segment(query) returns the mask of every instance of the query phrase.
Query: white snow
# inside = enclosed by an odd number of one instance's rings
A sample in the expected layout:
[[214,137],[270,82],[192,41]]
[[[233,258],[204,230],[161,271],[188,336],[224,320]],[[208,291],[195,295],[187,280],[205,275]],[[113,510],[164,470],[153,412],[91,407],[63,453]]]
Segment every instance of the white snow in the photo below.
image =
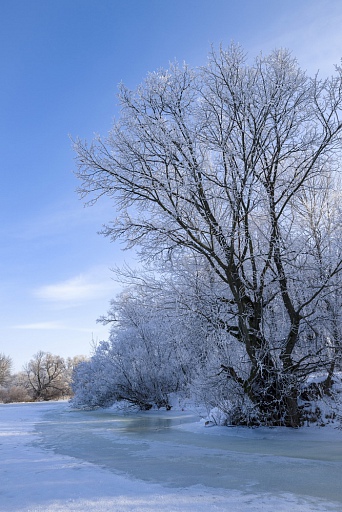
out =
[[243,512],[311,512],[340,511],[342,507],[342,432],[331,428],[322,429],[308,428],[296,431],[284,429],[207,428],[187,411],[151,411],[141,414],[122,415],[112,410],[87,412],[72,410],[66,402],[0,405],[0,512],[49,512],[160,512],[216,511]]

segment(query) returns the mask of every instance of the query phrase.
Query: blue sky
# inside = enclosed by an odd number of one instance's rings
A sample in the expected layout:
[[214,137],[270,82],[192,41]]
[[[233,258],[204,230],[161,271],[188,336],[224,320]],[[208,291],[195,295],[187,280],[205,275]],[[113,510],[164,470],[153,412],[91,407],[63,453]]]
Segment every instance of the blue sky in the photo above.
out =
[[40,349],[65,356],[90,353],[92,339],[105,339],[108,329],[95,323],[96,319],[107,311],[109,301],[120,289],[111,276],[110,267],[133,260],[133,255],[123,251],[120,243],[112,244],[97,233],[103,224],[116,215],[109,203],[102,202],[91,208],[84,208],[76,193],[77,181],[73,174],[75,164],[69,136],[91,139],[95,133],[106,134],[118,113],[116,101],[117,84],[121,81],[133,89],[148,72],[165,66],[175,58],[195,66],[205,63],[211,43],[227,45],[233,40],[242,44],[250,56],[279,47],[288,47],[310,74],[320,69],[322,74],[329,74],[342,57],[342,2],[338,0],[4,0],[0,0],[0,162],[1,176],[0,199],[0,278],[1,320],[0,351],[12,357],[17,371]]

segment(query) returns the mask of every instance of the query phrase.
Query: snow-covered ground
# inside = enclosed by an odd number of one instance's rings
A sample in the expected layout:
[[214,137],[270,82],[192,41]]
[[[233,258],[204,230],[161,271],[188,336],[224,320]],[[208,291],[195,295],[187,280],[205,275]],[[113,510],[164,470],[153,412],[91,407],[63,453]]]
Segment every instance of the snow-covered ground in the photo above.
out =
[[65,402],[49,403],[19,404],[0,405],[0,511],[53,512],[61,511],[94,512],[169,512],[173,511],[286,512],[342,511],[342,432],[331,428],[306,428],[296,431],[285,429],[251,429],[218,427],[206,428],[190,411],[150,411],[146,413],[123,415],[111,410],[103,411],[74,411]]

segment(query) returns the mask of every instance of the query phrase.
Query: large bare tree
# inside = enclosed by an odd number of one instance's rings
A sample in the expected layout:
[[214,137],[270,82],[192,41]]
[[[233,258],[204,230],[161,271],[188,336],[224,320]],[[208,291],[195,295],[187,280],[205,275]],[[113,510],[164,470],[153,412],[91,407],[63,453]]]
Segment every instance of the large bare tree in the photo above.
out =
[[248,64],[243,49],[233,44],[228,50],[211,51],[206,67],[198,70],[172,64],[169,69],[150,74],[134,92],[120,86],[121,116],[104,142],[99,138],[91,144],[76,140],[82,196],[89,196],[90,202],[106,194],[115,203],[119,216],[105,228],[104,234],[113,239],[123,238],[129,247],[139,245],[144,258],[175,258],[183,252],[203,255],[221,284],[217,298],[225,307],[220,319],[220,325],[242,350],[244,365],[234,366],[229,358],[222,368],[228,379],[233,379],[258,408],[265,422],[298,426],[301,422],[297,399],[300,384],[311,371],[331,368],[331,354],[338,349],[333,337],[319,327],[319,311],[337,325],[341,319],[331,309],[341,269],[341,225],[339,211],[329,212],[336,200],[341,151],[342,68],[337,66],[333,78],[308,77],[287,51],[279,50]]
[[57,399],[66,395],[70,392],[68,380],[66,375],[67,371],[66,363],[62,357],[41,351],[38,351],[33,357],[24,367],[25,383],[34,400],[46,400]]

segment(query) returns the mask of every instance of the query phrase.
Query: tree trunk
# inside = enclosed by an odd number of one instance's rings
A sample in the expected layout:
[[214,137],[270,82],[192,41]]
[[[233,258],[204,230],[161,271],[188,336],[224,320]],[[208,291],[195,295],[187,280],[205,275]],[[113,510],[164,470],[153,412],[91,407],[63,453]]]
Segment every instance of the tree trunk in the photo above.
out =
[[302,427],[303,423],[299,407],[298,406],[298,391],[296,387],[292,387],[290,395],[286,396],[285,401],[286,410],[285,411],[285,426],[295,428]]

